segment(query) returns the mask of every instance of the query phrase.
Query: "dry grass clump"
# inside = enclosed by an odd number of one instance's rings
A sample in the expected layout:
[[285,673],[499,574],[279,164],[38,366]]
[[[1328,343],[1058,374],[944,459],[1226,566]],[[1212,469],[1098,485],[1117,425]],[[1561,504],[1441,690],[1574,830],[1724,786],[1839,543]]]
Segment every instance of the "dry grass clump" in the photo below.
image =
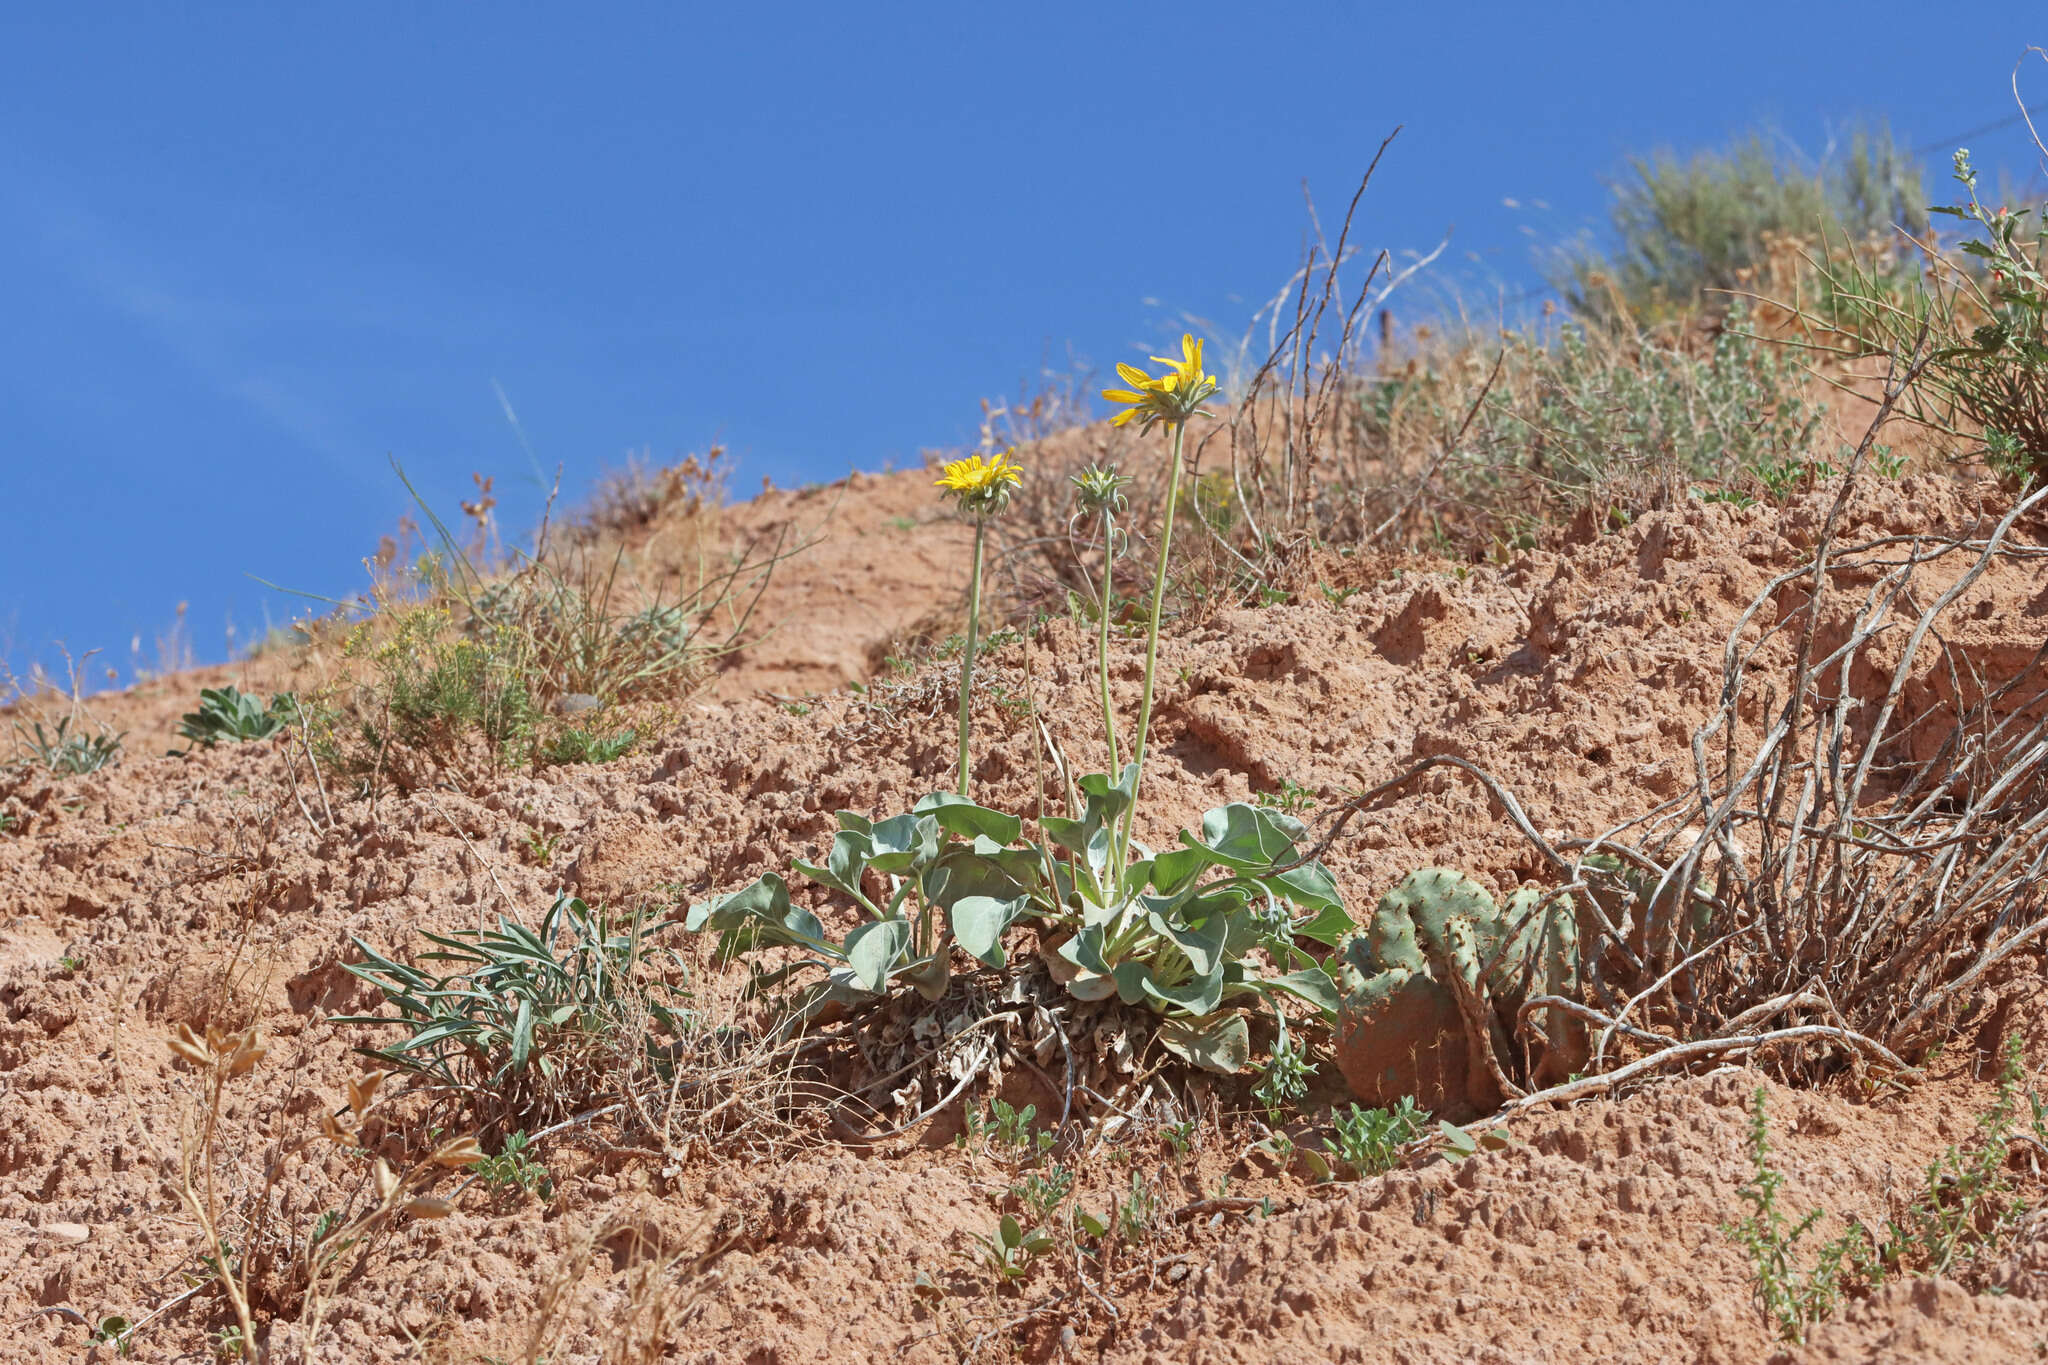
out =
[[[540,1302],[515,1358],[531,1365],[562,1357],[567,1350],[608,1365],[655,1365],[667,1359],[682,1337],[690,1310],[697,1305],[706,1273],[725,1248],[716,1246],[693,1252],[671,1245],[656,1230],[652,1211],[642,1209],[600,1220],[579,1234],[541,1287]],[[586,1283],[593,1265],[605,1256],[625,1266],[610,1282],[593,1287]],[[580,1354],[595,1348],[595,1356]]]
[[697,523],[712,516],[725,505],[731,460],[724,446],[715,444],[702,454],[688,453],[678,464],[658,465],[645,453],[630,455],[623,467],[602,473],[583,506],[569,520],[563,533],[577,540],[595,540],[633,535],[658,524],[672,529],[680,523]]
[[375,562],[369,613],[340,632],[331,679],[307,702],[318,761],[371,794],[387,784],[407,790],[448,775],[472,784],[505,769],[549,762],[607,761],[630,748],[663,713],[708,681],[718,661],[755,638],[754,613],[777,565],[804,546],[786,526],[715,553],[718,477],[686,462],[673,484],[659,480],[629,497],[623,483],[601,507],[630,521],[636,507],[686,505],[662,533],[690,542],[665,560],[589,523],[558,535],[545,520],[530,551],[494,555],[489,500],[463,504],[473,523],[466,545],[422,504],[433,547],[411,555],[389,540]]
[[[1697,168],[1644,166],[1645,185],[1681,199],[1670,220],[1624,232],[1623,255],[1644,278],[1641,289],[1606,283],[1598,301],[1518,327],[1484,323],[1454,309],[1398,339],[1386,325],[1385,304],[1435,259],[1435,251],[1398,267],[1390,253],[1361,251],[1354,229],[1372,174],[1369,168],[1331,241],[1317,228],[1288,286],[1258,311],[1237,350],[1222,421],[1192,435],[1183,497],[1197,523],[1176,549],[1173,596],[1183,610],[1277,600],[1303,588],[1301,571],[1314,549],[1424,551],[1469,559],[1508,555],[1590,515],[1605,529],[1693,496],[1743,501],[1782,496],[1832,472],[1826,390],[1776,338],[1801,328],[1791,313],[1701,291],[1750,283],[1797,262],[1806,281],[1815,275],[1799,248],[1823,222],[1864,221],[1876,208],[1799,223],[1800,193],[1761,206],[1747,201],[1754,149],[1723,159],[1744,173],[1699,177]],[[1089,439],[1040,437],[1031,457],[1041,476],[1019,492],[999,542],[1015,609],[1029,614],[1093,600],[1103,557],[1084,526],[1073,524],[1065,480],[1089,463],[1118,463],[1143,527],[1165,500],[1162,469],[1132,461],[1120,431]],[[1710,257],[1713,266],[1650,281],[1653,262]],[[1894,152],[1866,166],[1872,184],[1905,183]],[[1049,394],[1046,413],[1071,411]],[[1014,434],[989,430],[985,446]]]

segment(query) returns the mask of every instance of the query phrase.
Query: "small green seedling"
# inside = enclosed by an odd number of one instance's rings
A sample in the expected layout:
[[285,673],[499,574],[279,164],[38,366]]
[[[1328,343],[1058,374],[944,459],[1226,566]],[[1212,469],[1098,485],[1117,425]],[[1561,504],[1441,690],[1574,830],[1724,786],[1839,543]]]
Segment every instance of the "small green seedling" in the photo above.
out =
[[1027,1274],[1031,1263],[1035,1258],[1050,1252],[1055,1244],[1053,1237],[1043,1229],[1037,1228],[1026,1231],[1014,1215],[1004,1214],[993,1238],[970,1234],[982,1250],[985,1262],[1003,1280],[1019,1280]]

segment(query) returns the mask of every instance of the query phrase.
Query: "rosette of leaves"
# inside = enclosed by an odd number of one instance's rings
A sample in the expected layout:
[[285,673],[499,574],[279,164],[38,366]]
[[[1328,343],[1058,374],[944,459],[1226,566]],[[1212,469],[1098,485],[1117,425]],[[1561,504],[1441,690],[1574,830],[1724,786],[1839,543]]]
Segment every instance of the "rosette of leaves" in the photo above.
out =
[[1133,800],[1138,768],[1127,764],[1118,780],[1094,773],[1076,783],[1083,803],[1078,817],[1045,819],[1044,830],[1053,849],[1050,894],[1035,907],[1052,932],[1044,937],[1047,966],[1080,999],[1117,999],[1167,1016],[1159,1034],[1163,1046],[1196,1065],[1228,1074],[1249,1060],[1249,1020],[1236,1006],[1289,996],[1310,1005],[1326,1023],[1334,1021],[1341,992],[1328,969],[1298,944],[1301,939],[1331,947],[1353,927],[1328,870],[1318,861],[1299,860],[1306,828],[1282,811],[1234,802],[1205,813],[1199,834],[1182,829],[1177,848],[1155,854],[1133,841],[1128,861],[1118,867],[1114,830]]
[[447,935],[421,931],[434,948],[418,955],[418,965],[397,961],[356,937],[351,940],[363,961],[343,964],[346,971],[377,988],[397,1014],[337,1016],[328,1022],[398,1027],[404,1036],[386,1047],[358,1049],[381,1064],[423,1077],[455,1091],[490,1097],[519,1119],[553,1117],[605,1087],[615,1067],[635,1059],[664,1070],[663,1035],[680,1038],[688,1027],[675,990],[642,971],[651,957],[648,933],[637,917],[619,919],[568,894],[559,894],[536,926],[503,914],[494,928],[461,929]]
[[255,694],[244,694],[232,685],[222,688],[201,689],[199,709],[182,717],[177,734],[197,747],[209,749],[224,741],[246,742],[267,738],[287,726],[297,714],[297,700],[292,693],[277,694],[266,706]]
[[1288,995],[1334,1021],[1340,991],[1330,974],[1297,940],[1333,944],[1352,927],[1329,872],[1314,860],[1297,864],[1304,827],[1285,814],[1236,802],[1207,813],[1199,834],[1182,830],[1179,847],[1157,855],[1134,843],[1135,857],[1119,868],[1113,829],[1132,801],[1137,769],[1127,766],[1119,780],[1098,773],[1079,779],[1080,812],[1043,821],[1046,843],[1023,840],[1021,820],[946,792],[927,796],[910,813],[878,821],[845,811],[824,866],[795,862],[794,870],[849,900],[863,912],[865,921],[837,942],[813,913],[792,902],[786,880],[770,873],[745,888],[691,906],[685,927],[720,934],[719,955],[728,961],[771,946],[796,949],[794,959],[757,977],[754,989],[770,988],[810,971],[822,974],[793,998],[786,1026],[798,1025],[830,1001],[849,1002],[887,992],[899,979],[934,1000],[948,987],[953,946],[990,968],[1007,966],[1006,934],[1014,925],[1032,927],[1048,971],[1080,1000],[1118,999],[1161,1015],[1162,1044],[1194,1065],[1229,1074],[1249,1059],[1250,1031],[1242,1006]]
[[799,950],[796,960],[756,978],[755,990],[771,988],[811,968],[824,973],[792,1001],[796,1021],[828,1002],[884,993],[898,977],[932,1000],[943,994],[950,979],[950,948],[955,944],[989,966],[1003,966],[1003,934],[1030,904],[1029,892],[1040,876],[1039,857],[1029,846],[1019,846],[1021,821],[950,793],[937,793],[922,799],[910,813],[876,821],[847,810],[837,813],[840,826],[823,866],[797,861],[792,869],[852,901],[865,914],[865,921],[836,943],[813,913],[791,903],[787,881],[772,872],[738,891],[695,904],[686,915],[686,929],[718,932],[720,960],[730,960],[764,947],[785,946]]

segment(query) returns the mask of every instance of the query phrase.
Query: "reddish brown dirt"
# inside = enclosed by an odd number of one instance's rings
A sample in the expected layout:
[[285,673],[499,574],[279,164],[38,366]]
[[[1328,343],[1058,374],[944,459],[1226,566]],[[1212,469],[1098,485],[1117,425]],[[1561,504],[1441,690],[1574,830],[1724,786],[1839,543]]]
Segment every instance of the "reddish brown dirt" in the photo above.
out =
[[[1752,1303],[1747,1265],[1723,1228],[1743,1214],[1745,1103],[1766,1085],[1790,1209],[1877,1221],[1988,1102],[1987,1061],[2016,1027],[2041,1066],[2039,997],[2015,976],[1993,988],[1976,1017],[1999,1022],[1959,1041],[1920,1085],[1862,1103],[1725,1069],[1517,1120],[1510,1149],[1350,1184],[1310,1186],[1245,1157],[1250,1133],[1231,1119],[1183,1158],[1157,1135],[1132,1135],[1078,1158],[1085,1201],[1103,1209],[1140,1174],[1162,1192],[1156,1231],[1100,1287],[1034,1314],[1064,1281],[1049,1270],[1018,1288],[991,1291],[968,1238],[993,1228],[1008,1172],[931,1134],[854,1147],[823,1133],[772,1155],[697,1146],[664,1155],[598,1124],[543,1149],[560,1187],[550,1201],[465,1199],[446,1221],[406,1223],[335,1296],[321,1359],[523,1359],[549,1285],[566,1286],[552,1359],[596,1359],[593,1335],[626,1307],[630,1240],[705,1259],[675,1293],[675,1360],[1540,1361],[1761,1361],[1780,1349]],[[227,1198],[247,1196],[273,1143],[310,1132],[360,1065],[348,1048],[385,1036],[329,1021],[377,1002],[345,971],[352,937],[392,949],[518,906],[531,918],[556,888],[661,912],[821,852],[837,807],[887,814],[946,782],[953,748],[943,669],[859,695],[845,689],[890,641],[958,601],[962,533],[931,518],[925,475],[857,476],[822,543],[781,575],[763,617],[781,623],[653,751],[612,763],[508,776],[488,790],[337,799],[334,827],[315,830],[293,801],[276,740],[160,757],[197,687],[235,670],[165,679],[99,704],[132,738],[127,762],[91,777],[10,777],[0,796],[0,1063],[0,1359],[88,1356],[84,1318],[140,1317],[175,1298],[197,1266],[192,1224],[170,1192],[196,1082],[164,1045],[175,1024],[260,1025],[270,1054],[228,1090],[221,1152]],[[1826,504],[1815,496],[1781,509],[1691,506],[1498,567],[1331,559],[1321,577],[1349,599],[1225,612],[1165,642],[1144,836],[1163,841],[1209,806],[1296,782],[1326,796],[1384,780],[1424,755],[1458,753],[1500,777],[1543,829],[1596,834],[1689,779],[1688,737],[1718,699],[1721,648],[1744,604],[1811,547]],[[1822,1328],[1803,1358],[1832,1361],[2031,1359],[2048,1352],[2048,1232],[2036,1220],[1987,1296],[1938,1280],[1893,1285]],[[1057,743],[1085,770],[1103,758],[1085,635],[1057,620],[994,656],[979,697],[977,795],[991,805],[1033,809],[1038,752],[1013,700],[1034,696]],[[1418,864],[1457,865],[1505,889],[1540,869],[1481,790],[1441,769],[1350,831],[1327,859],[1356,911]],[[1860,498],[1847,537],[1976,526],[1997,490],[1919,477]],[[2048,575],[2037,563],[1987,574],[1969,650],[1986,661],[2027,658],[2048,632]],[[231,1317],[210,1292],[163,1315],[136,1342],[137,1359],[197,1358]],[[279,1200],[301,1224],[362,1178],[326,1151],[288,1168]],[[836,493],[772,494],[741,517],[801,517]],[[1119,706],[1136,711],[1142,649],[1123,641],[1113,675]],[[1232,1196],[1271,1197],[1271,1213],[1197,1207],[1229,1174]],[[708,999],[733,980],[686,943]],[[290,685],[289,660],[242,669],[258,687]],[[807,710],[759,695],[816,692]],[[1911,704],[1943,704],[1932,677]]]

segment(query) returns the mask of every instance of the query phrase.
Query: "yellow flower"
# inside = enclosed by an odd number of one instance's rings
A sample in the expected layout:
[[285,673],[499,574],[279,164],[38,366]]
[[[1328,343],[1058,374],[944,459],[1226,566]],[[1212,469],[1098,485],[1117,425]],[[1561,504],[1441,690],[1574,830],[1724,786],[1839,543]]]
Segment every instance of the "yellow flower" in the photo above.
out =
[[1101,392],[1107,401],[1129,405],[1112,420],[1119,427],[1137,418],[1147,427],[1158,421],[1180,424],[1190,416],[1201,415],[1199,404],[1217,391],[1217,380],[1203,370],[1203,342],[1189,334],[1183,334],[1181,360],[1155,356],[1150,359],[1168,368],[1157,378],[1132,365],[1119,363],[1116,370],[1130,389],[1106,389]]
[[934,483],[949,495],[956,497],[964,509],[980,516],[1002,511],[1010,495],[1010,487],[1021,484],[1021,466],[1014,461],[1015,451],[1013,447],[991,458],[979,454],[946,463],[942,476]]

